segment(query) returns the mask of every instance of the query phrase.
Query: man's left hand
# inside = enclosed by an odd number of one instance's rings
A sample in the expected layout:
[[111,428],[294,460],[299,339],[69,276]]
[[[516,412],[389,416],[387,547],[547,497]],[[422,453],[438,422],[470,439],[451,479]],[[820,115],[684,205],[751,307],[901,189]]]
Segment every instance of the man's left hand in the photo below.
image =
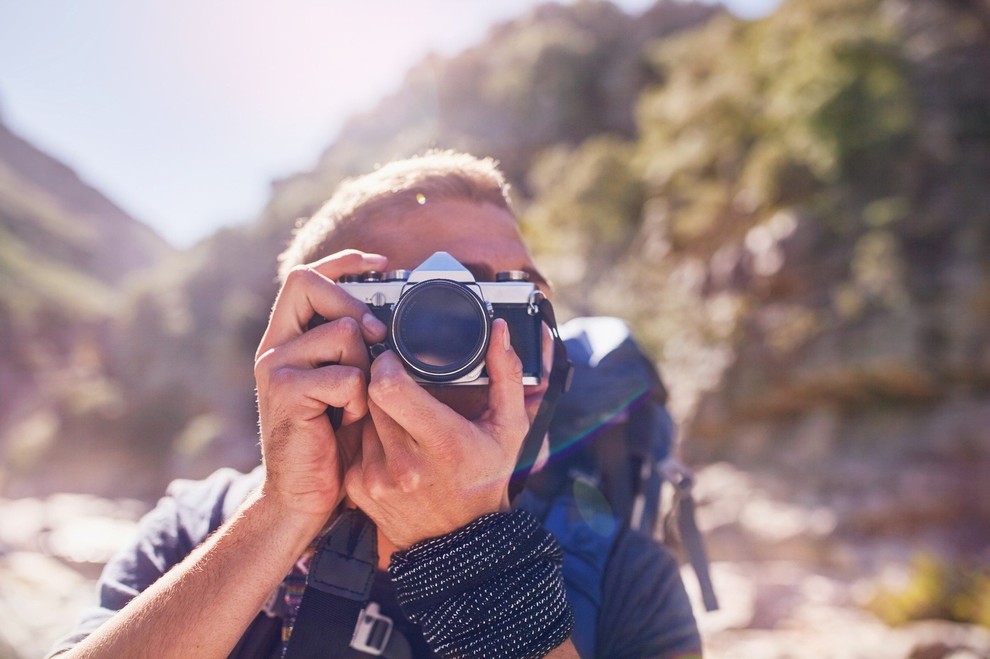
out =
[[452,532],[486,513],[509,510],[507,486],[529,425],[524,403],[521,362],[510,345],[508,326],[501,319],[494,321],[486,361],[489,380],[487,406],[477,419],[470,420],[435,398],[411,377],[393,352],[385,352],[373,362],[368,393],[372,422],[364,421],[361,458],[351,465],[344,484],[351,500],[375,521],[381,531],[399,550],[420,541]]

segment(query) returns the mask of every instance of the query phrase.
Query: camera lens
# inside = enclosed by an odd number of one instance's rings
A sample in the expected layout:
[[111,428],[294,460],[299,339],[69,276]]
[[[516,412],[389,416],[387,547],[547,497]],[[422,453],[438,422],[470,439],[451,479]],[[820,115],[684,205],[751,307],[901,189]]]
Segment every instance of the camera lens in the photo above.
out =
[[413,371],[423,379],[439,382],[456,380],[469,372],[483,360],[489,338],[489,320],[486,308],[480,299],[463,285],[447,280],[430,280],[415,286],[404,293],[396,305],[392,321],[392,342],[397,353]]

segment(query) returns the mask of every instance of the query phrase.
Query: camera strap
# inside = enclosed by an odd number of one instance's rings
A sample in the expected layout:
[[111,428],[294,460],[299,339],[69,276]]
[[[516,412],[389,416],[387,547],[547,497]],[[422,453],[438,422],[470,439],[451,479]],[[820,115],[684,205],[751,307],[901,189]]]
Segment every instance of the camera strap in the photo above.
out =
[[408,659],[412,654],[407,641],[393,626],[392,619],[380,614],[377,604],[369,602],[378,559],[376,526],[364,512],[358,509],[345,509],[340,514],[317,547],[311,561],[306,586],[285,654],[288,659],[324,659],[328,657],[353,656],[357,651],[390,659]]
[[558,331],[555,315],[550,301],[543,297],[538,304],[539,314],[550,330],[554,344],[553,365],[549,374],[548,386],[532,424],[523,442],[514,472],[509,484],[509,495],[510,501],[514,500],[523,490],[548,431],[558,400],[570,387],[573,374],[573,366],[569,359],[565,345]]

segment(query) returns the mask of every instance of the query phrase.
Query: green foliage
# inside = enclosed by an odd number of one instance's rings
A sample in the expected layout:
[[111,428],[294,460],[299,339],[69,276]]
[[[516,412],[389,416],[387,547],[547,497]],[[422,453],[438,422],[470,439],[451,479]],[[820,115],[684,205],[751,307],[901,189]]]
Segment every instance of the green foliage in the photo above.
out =
[[98,236],[93,228],[58,206],[45,192],[24,184],[10,167],[0,161],[0,314],[9,314],[13,322],[25,327],[38,320],[38,315],[44,311],[63,319],[73,318],[88,320],[106,316],[114,306],[109,284],[85,266],[87,253]]
[[0,162],[0,209],[1,224],[25,237],[36,237],[39,242],[43,241],[47,242],[47,247],[56,251],[89,246],[98,236],[93,226],[77,221],[78,219],[54,202],[49,192],[24,183],[10,165]]
[[555,141],[586,133],[594,126],[592,113],[596,105],[596,69],[603,59],[595,53],[595,35],[560,21],[528,25],[515,31],[504,47],[495,51],[489,65],[489,75],[482,83],[481,97],[499,109],[503,115],[502,121],[523,128],[526,133]]
[[815,204],[815,197],[828,186],[845,183],[850,176],[889,174],[896,167],[901,150],[914,134],[915,104],[905,59],[896,36],[873,0],[832,3],[810,0],[789,3],[765,20],[747,24],[725,17],[698,31],[657,45],[653,58],[665,82],[641,97],[637,114],[642,134],[639,163],[651,191],[671,203],[670,234],[674,247],[711,254],[719,243],[739,237],[765,214],[794,203]]
[[92,320],[106,317],[114,307],[114,296],[110,287],[68,264],[47,260],[0,226],[0,310],[12,316],[14,322],[26,326],[38,320],[41,313],[46,312],[57,318],[74,322]]
[[575,149],[561,145],[547,150],[536,160],[530,174],[529,184],[536,195],[536,202],[527,208],[522,218],[524,230],[533,248],[545,258],[555,260],[557,273],[564,285],[573,284],[591,273],[599,272],[624,250],[639,224],[643,197],[641,183],[630,166],[634,145],[619,138],[603,135],[588,140]]
[[481,44],[449,59],[431,55],[411,68],[401,88],[370,112],[351,119],[314,169],[278,183],[264,216],[273,239],[284,241],[292,222],[311,213],[325,201],[342,177],[367,172],[372,166],[434,147],[459,149],[496,158],[519,194],[528,197],[527,180],[532,162],[542,150],[560,144],[575,146],[594,135],[610,134],[631,138],[635,132],[633,109],[636,97],[653,77],[652,69],[644,64],[644,44],[658,37],[701,24],[720,11],[710,6],[696,3],[664,2],[640,16],[630,16],[608,1],[567,4],[547,3],[518,19],[495,27]]
[[864,297],[871,299],[892,308],[907,304],[907,292],[904,288],[904,279],[906,267],[897,236],[892,231],[876,229],[868,232],[858,239],[854,247],[850,267],[853,282]]
[[867,606],[889,625],[902,625],[910,621],[934,618],[981,625],[990,628],[990,570],[944,562],[930,555],[920,555],[912,563],[906,582],[898,586],[888,586],[881,589]]

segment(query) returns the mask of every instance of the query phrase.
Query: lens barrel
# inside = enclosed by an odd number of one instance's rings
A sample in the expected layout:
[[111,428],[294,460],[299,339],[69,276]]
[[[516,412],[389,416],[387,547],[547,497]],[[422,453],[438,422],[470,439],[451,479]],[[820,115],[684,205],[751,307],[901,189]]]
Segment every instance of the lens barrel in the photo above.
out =
[[443,279],[433,279],[418,284],[405,291],[395,306],[391,324],[391,340],[393,349],[411,370],[424,380],[435,382],[448,382],[457,380],[474,370],[484,359],[490,337],[490,314],[487,306],[475,293],[461,283]]

